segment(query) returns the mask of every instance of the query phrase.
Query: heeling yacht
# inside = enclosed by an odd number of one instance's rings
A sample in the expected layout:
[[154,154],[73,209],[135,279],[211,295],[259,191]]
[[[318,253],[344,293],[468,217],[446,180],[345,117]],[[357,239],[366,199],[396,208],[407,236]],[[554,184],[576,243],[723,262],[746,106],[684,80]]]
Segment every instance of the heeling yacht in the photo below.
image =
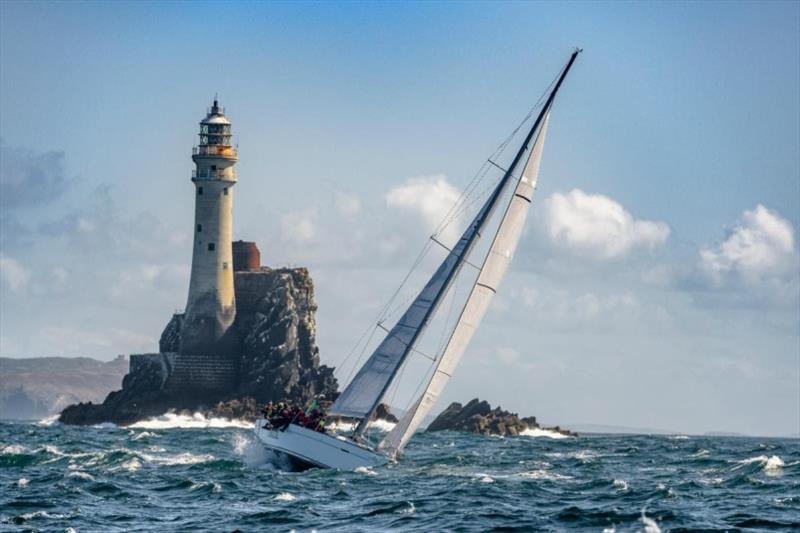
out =
[[[539,109],[538,114],[510,164],[505,169],[490,158],[485,164],[500,170],[502,175],[455,245],[450,249],[432,236],[433,241],[447,249],[447,255],[393,327],[387,330],[380,321],[376,326],[385,330],[386,335],[328,411],[328,417],[341,417],[357,420],[355,430],[347,436],[315,431],[293,423],[278,429],[263,421],[256,421],[255,435],[267,447],[286,454],[295,462],[302,465],[350,470],[360,467],[373,467],[395,460],[433,407],[453,373],[485,313],[509,265],[520,238],[537,183],[545,136],[554,100],[565,78],[581,50],[576,48],[546,94],[528,115],[526,122]],[[477,270],[467,296],[463,301],[459,315],[441,348],[431,359],[431,367],[425,375],[421,392],[395,426],[374,446],[365,436],[368,426],[404,364],[412,353],[465,265]],[[473,257],[477,242],[491,236],[491,245],[477,258]],[[496,212],[500,217],[492,235],[484,235],[489,220]]]

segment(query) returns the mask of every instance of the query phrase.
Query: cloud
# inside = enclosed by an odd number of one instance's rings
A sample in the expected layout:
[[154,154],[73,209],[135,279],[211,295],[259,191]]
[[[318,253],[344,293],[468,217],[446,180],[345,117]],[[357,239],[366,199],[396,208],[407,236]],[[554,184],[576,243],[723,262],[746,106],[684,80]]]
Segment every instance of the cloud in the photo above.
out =
[[19,293],[24,292],[31,277],[31,273],[21,264],[16,260],[10,257],[0,254],[0,280],[2,280],[2,284],[9,288],[12,292]]
[[545,200],[543,211],[547,233],[553,243],[572,250],[589,254],[602,259],[610,259],[623,256],[637,248],[652,249],[663,244],[670,234],[670,228],[666,223],[635,219],[622,205],[607,196],[596,194],[588,194],[577,188],[565,194],[557,192]]
[[347,217],[352,217],[358,214],[362,208],[361,202],[358,196],[337,191],[335,195],[335,199],[334,203],[337,211],[340,215]]
[[[434,231],[439,225],[460,197],[460,191],[450,184],[444,175],[412,177],[403,184],[389,190],[385,195],[385,200],[388,207],[412,213],[418,216],[428,231]],[[452,238],[451,231],[457,231],[456,224],[450,224],[447,228],[447,237]]]
[[40,152],[19,148],[11,148],[0,142],[0,207],[7,209],[47,204],[62,195],[68,185],[63,169],[64,153],[56,151]]
[[316,211],[313,207],[304,209],[283,214],[280,218],[281,237],[284,242],[301,243],[305,243],[313,239],[316,234],[316,227],[315,225]]
[[739,276],[747,281],[755,281],[779,277],[794,273],[797,260],[795,251],[794,232],[791,223],[774,212],[759,204],[753,210],[745,210],[738,225],[730,232],[725,240],[719,244],[701,249],[699,253],[701,269],[718,284],[731,277]]

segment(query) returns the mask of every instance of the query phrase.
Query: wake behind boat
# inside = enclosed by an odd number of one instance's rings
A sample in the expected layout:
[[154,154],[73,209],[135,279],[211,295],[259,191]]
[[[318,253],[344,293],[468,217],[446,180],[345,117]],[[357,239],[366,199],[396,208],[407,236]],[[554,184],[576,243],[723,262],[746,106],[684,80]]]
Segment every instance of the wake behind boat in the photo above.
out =
[[[433,234],[431,241],[447,251],[446,257],[391,329],[384,328],[382,319],[375,326],[386,333],[383,339],[331,407],[327,417],[345,417],[358,421],[352,435],[344,436],[308,428],[290,419],[280,425],[262,421],[256,421],[255,434],[266,447],[285,454],[301,465],[351,470],[360,467],[373,467],[395,460],[437,401],[479,325],[509,265],[519,241],[536,187],[549,117],[556,94],[581,50],[575,50],[558,76],[529,131],[510,164],[505,169],[491,158],[483,165],[501,170],[502,176],[455,245],[450,248]],[[392,386],[397,384],[410,357],[415,354],[431,361],[421,382],[422,389],[395,427],[373,447],[366,437],[368,426]],[[460,303],[460,313],[435,354],[430,355],[419,349],[420,341],[449,293],[455,293],[454,284],[466,266],[473,270],[467,295]],[[492,239],[488,249],[480,253],[476,250],[478,241],[490,235]],[[495,228],[488,225],[495,213],[501,213]],[[465,209],[466,193],[462,203],[453,208]]]

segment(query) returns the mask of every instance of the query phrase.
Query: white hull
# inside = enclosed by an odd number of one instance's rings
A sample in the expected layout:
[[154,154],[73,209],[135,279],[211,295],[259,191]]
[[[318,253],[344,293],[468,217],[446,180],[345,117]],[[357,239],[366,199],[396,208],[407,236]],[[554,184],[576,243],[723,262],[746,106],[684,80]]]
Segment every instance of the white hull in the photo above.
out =
[[292,424],[284,431],[273,429],[264,429],[264,420],[257,420],[254,429],[256,436],[266,447],[286,454],[296,460],[309,465],[326,468],[333,468],[343,470],[353,470],[359,467],[372,467],[388,463],[388,458],[359,445],[350,440],[314,431]]

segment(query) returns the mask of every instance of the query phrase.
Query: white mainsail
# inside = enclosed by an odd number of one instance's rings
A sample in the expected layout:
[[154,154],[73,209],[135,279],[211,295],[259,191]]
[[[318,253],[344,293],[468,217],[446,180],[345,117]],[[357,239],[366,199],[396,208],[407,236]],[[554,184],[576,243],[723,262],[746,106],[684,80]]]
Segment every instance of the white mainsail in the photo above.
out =
[[532,200],[538,178],[543,146],[549,119],[549,108],[541,125],[524,170],[498,228],[496,235],[452,333],[446,347],[437,362],[426,389],[414,405],[380,443],[379,447],[391,457],[395,456],[406,444],[435,404],[448,381],[488,308],[489,304],[505,274],[518,244]]

